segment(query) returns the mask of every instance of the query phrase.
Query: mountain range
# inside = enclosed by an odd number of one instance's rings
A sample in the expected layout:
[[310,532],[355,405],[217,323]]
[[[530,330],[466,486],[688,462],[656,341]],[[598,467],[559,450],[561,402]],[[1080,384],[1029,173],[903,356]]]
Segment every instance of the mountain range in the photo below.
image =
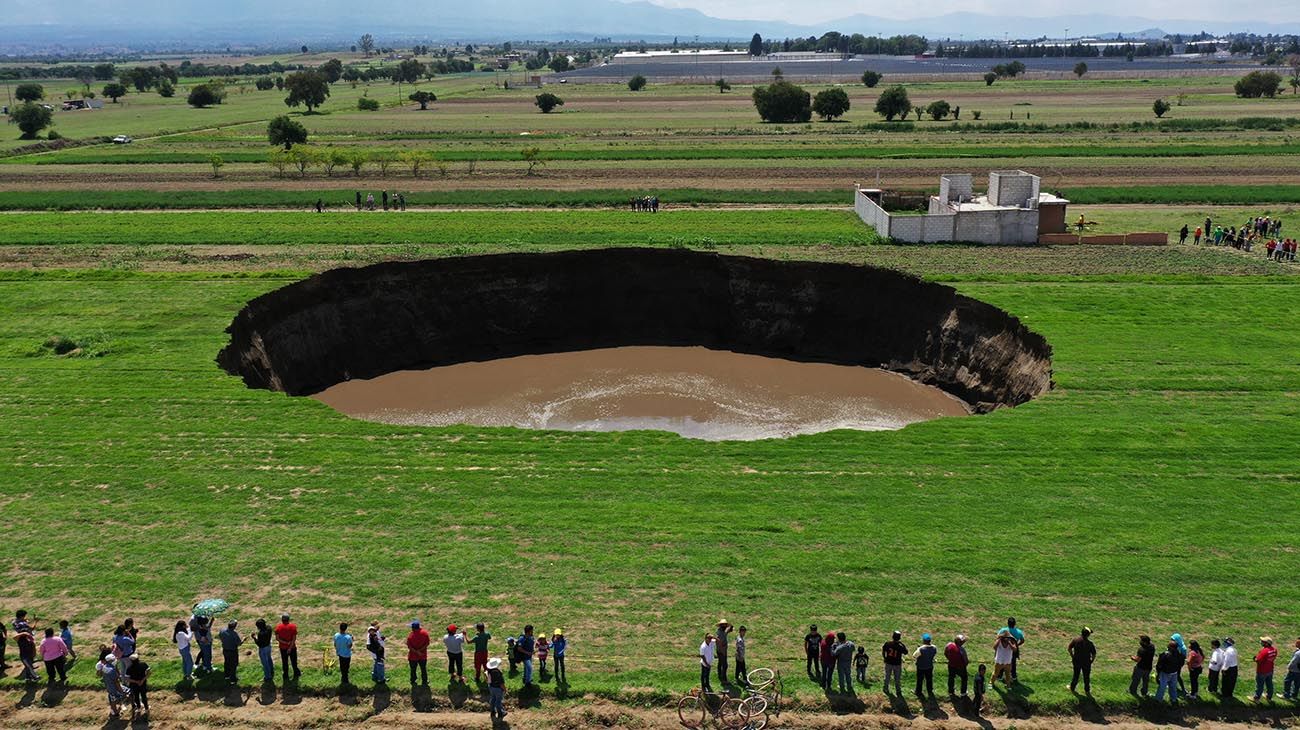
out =
[[463,3],[392,0],[372,5],[349,0],[285,0],[273,4],[257,0],[223,0],[217,9],[210,0],[122,0],[110,4],[99,0],[8,0],[5,25],[0,25],[0,45],[17,46],[56,42],[72,47],[84,44],[107,46],[152,43],[197,43],[216,48],[230,44],[291,46],[303,42],[346,43],[368,31],[384,42],[430,41],[577,40],[606,37],[619,41],[661,41],[669,38],[746,41],[755,31],[769,38],[817,35],[829,30],[870,35],[914,34],[953,39],[1061,37],[1067,27],[1072,37],[1122,33],[1127,37],[1148,37],[1154,34],[1239,31],[1300,33],[1300,22],[1277,24],[1241,20],[1230,23],[1090,14],[1044,17],[1006,17],[964,12],[907,20],[855,15],[810,26],[763,20],[718,19],[692,9],[667,8],[642,0],[564,0],[547,4],[526,0],[479,0]]

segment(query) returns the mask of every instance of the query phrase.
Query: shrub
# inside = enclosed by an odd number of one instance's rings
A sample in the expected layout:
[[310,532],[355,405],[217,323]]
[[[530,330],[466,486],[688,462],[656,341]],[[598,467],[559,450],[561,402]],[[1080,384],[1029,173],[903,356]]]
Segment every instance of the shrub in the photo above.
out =
[[1252,71],[1237,81],[1234,86],[1236,96],[1243,98],[1258,98],[1262,97],[1275,98],[1282,84],[1282,77],[1277,73],[1270,71]]
[[51,125],[52,121],[52,112],[43,106],[29,101],[20,105],[15,109],[11,111],[11,116],[22,132],[21,139],[35,139],[40,131]]
[[714,82],[714,85],[719,88],[720,93],[724,93],[731,89],[731,84],[724,79],[721,78]]
[[861,79],[863,84],[868,88],[875,88],[884,76],[880,73],[872,70],[867,70],[863,72]]
[[80,337],[73,337],[61,335],[55,335],[46,339],[41,346],[40,354],[50,354],[61,357],[101,357],[111,352],[110,345],[104,336]]
[[377,111],[380,107],[379,100],[363,96],[357,99],[357,109],[365,111]]
[[875,112],[885,117],[886,121],[891,121],[896,117],[906,118],[912,107],[906,89],[900,85],[895,85],[882,92],[875,106]]
[[1154,101],[1152,109],[1157,118],[1161,118],[1171,107],[1169,103],[1162,99],[1159,98]]
[[780,123],[787,122],[805,122],[810,121],[812,113],[810,94],[797,85],[784,81],[778,81],[770,85],[757,87],[752,94],[753,102],[763,121]]
[[947,117],[951,111],[949,103],[943,100],[939,100],[931,103],[927,106],[925,111],[936,121],[940,121]]
[[979,121],[981,118],[982,112],[979,110],[972,110],[971,114],[975,121]]
[[549,92],[545,92],[535,97],[535,105],[544,113],[549,113],[558,107],[564,105],[563,100],[557,96]]
[[54,141],[62,140],[63,136],[56,130],[51,129],[47,134],[47,139]]
[[813,111],[825,120],[829,121],[841,116],[849,110],[851,105],[850,100],[846,92],[840,88],[832,88],[818,92],[813,101],[812,107]]
[[637,74],[630,79],[628,83],[628,88],[634,92],[640,91],[645,88],[647,81],[643,75]]
[[997,74],[993,72],[988,72],[984,74],[983,78],[987,86],[991,86],[998,78]]
[[175,86],[168,79],[163,79],[158,86],[158,92],[161,97],[166,98],[172,98],[175,94]]
[[220,104],[224,98],[224,92],[214,85],[208,84],[199,84],[192,88],[187,99],[188,104],[196,108],[202,108],[213,105]]

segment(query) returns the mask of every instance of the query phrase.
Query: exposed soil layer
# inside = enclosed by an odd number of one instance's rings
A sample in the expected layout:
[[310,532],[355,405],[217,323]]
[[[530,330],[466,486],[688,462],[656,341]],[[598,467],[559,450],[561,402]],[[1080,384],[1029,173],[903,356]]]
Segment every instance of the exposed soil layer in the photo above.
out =
[[216,362],[250,386],[306,396],[348,379],[371,378],[390,372],[517,356],[636,345],[697,346],[791,360],[885,368],[940,388],[968,403],[977,412],[1021,404],[1051,388],[1051,347],[1006,312],[942,286],[886,269],[840,264],[777,261],[684,250],[623,248],[532,254],[507,254],[450,258],[331,270],[256,298],[239,313],[228,328],[232,341],[219,354]]

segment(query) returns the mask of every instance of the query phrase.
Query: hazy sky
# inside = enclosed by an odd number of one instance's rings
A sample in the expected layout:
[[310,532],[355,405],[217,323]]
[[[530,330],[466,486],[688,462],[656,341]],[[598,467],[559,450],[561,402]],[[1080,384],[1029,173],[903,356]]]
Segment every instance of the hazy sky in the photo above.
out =
[[662,6],[693,8],[717,17],[740,19],[771,19],[806,24],[857,14],[903,19],[934,16],[961,11],[989,14],[1039,17],[1061,15],[1102,14],[1163,19],[1226,21],[1253,19],[1278,22],[1293,22],[1297,15],[1297,0],[1237,0],[1229,3],[1222,0],[1090,0],[1085,5],[1073,0],[1040,0],[1030,3],[1019,0],[931,0],[911,3],[891,2],[868,3],[860,0],[709,0],[650,0]]

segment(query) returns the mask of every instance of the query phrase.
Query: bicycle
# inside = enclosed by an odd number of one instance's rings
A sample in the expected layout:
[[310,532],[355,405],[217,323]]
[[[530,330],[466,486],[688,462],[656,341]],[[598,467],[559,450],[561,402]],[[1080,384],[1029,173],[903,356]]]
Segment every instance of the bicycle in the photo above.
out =
[[785,688],[780,673],[767,668],[760,668],[750,672],[746,678],[746,685],[743,689],[745,706],[743,710],[750,719],[750,727],[754,730],[762,730],[767,724],[769,711],[779,717],[781,710],[781,698]]
[[[730,730],[743,730],[760,727],[752,726],[750,711],[753,707],[746,704],[746,700],[719,693],[703,692],[696,688],[677,702],[677,709],[681,725],[692,730],[705,727],[712,718],[721,727]],[[767,725],[765,716],[762,725]]]

